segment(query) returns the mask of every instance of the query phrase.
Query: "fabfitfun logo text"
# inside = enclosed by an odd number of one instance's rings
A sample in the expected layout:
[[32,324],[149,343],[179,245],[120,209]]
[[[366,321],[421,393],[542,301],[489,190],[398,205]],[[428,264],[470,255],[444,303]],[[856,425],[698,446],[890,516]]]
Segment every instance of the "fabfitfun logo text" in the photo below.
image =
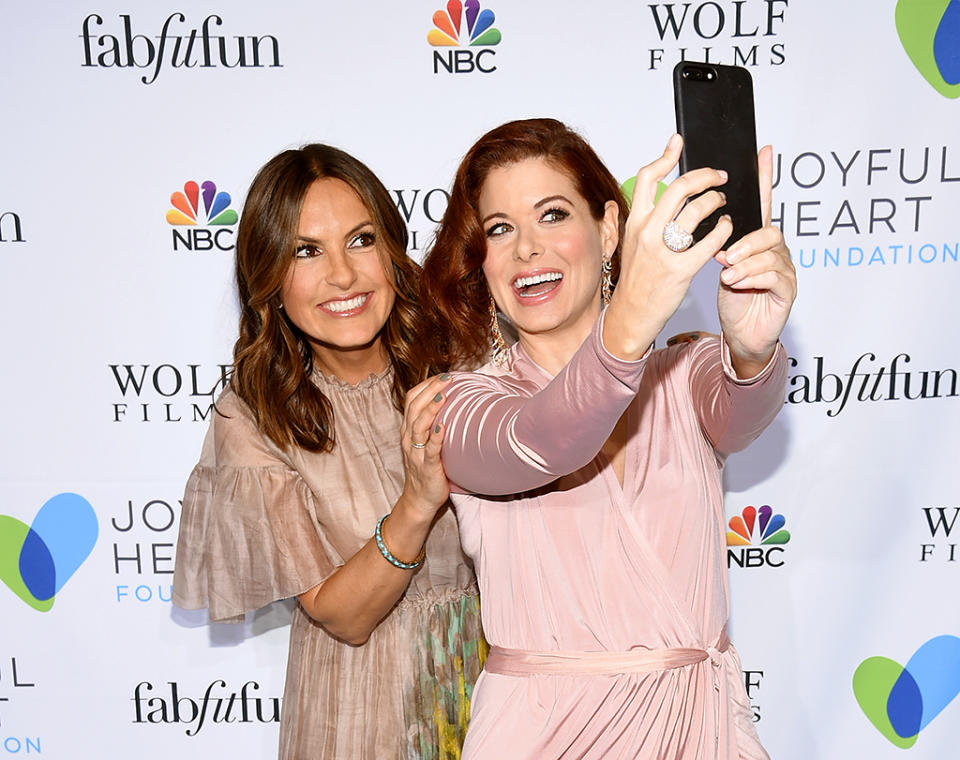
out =
[[224,23],[220,15],[212,14],[203,19],[199,28],[184,28],[188,18],[182,13],[170,13],[163,23],[158,34],[151,37],[145,34],[135,33],[133,20],[129,14],[119,14],[122,29],[116,34],[99,34],[99,27],[104,26],[104,18],[97,14],[89,14],[82,22],[80,37],[83,48],[83,68],[128,68],[147,69],[151,72],[140,77],[141,83],[149,85],[156,81],[165,63],[174,69],[249,68],[281,68],[279,41],[272,35],[238,35],[231,38],[214,32]]

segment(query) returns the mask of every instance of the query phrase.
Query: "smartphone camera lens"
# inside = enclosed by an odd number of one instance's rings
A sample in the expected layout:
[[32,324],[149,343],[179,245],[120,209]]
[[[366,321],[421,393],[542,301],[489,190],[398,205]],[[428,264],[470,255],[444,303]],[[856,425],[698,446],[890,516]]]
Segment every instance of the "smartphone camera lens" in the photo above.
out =
[[687,66],[681,70],[681,77],[687,80],[702,82],[707,81],[712,82],[716,79],[716,75],[712,69],[707,68],[700,66]]

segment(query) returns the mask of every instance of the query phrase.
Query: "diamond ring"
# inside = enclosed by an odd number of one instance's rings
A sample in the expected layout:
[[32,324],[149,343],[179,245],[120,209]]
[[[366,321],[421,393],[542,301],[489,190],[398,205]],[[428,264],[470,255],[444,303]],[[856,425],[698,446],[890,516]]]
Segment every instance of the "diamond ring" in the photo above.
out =
[[414,448],[419,449],[424,449],[426,445],[425,441],[424,443],[420,443],[416,442],[411,438],[411,444]]
[[677,252],[682,252],[690,248],[693,243],[693,239],[692,235],[682,228],[674,221],[670,221],[665,225],[662,236],[664,244],[672,251]]

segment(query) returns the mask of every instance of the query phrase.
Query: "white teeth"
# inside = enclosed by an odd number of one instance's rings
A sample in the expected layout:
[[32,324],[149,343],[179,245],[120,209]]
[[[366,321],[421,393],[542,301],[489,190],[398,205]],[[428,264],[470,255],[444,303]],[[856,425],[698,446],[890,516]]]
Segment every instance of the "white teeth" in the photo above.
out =
[[339,313],[349,311],[360,307],[367,299],[368,295],[361,295],[348,300],[334,301],[329,301],[324,304],[325,308],[330,311]]
[[514,282],[514,287],[518,289],[546,282],[554,281],[562,279],[562,274],[558,272],[547,272],[519,278]]

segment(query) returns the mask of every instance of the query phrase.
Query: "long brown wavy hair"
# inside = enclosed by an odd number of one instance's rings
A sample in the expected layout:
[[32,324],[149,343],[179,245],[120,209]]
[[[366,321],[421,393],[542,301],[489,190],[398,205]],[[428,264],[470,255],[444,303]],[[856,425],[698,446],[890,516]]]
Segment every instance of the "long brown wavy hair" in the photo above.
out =
[[486,133],[468,151],[457,170],[448,205],[436,235],[435,242],[424,261],[420,297],[429,325],[424,346],[429,353],[429,362],[437,369],[476,365],[485,362],[490,351],[491,329],[489,312],[491,296],[482,271],[486,250],[486,241],[477,211],[483,183],[491,170],[531,158],[542,158],[556,169],[568,175],[587,202],[594,220],[602,220],[606,202],[613,200],[619,204],[619,241],[612,258],[614,283],[619,276],[620,250],[628,207],[618,182],[583,138],[560,121],[546,117],[508,122]]
[[295,242],[303,200],[310,186],[321,178],[334,178],[349,184],[370,212],[384,267],[392,267],[396,300],[380,336],[394,372],[393,400],[398,410],[403,408],[404,393],[426,375],[418,344],[420,312],[417,302],[420,269],[407,255],[407,229],[386,188],[363,163],[341,150],[322,144],[312,144],[282,152],[266,163],[253,180],[246,199],[236,241],[236,277],[241,311],[238,338],[234,347],[234,371],[230,385],[251,410],[261,431],[282,448],[295,445],[310,451],[331,451],[335,443],[333,411],[329,400],[311,380],[313,356],[307,337],[290,321],[281,307],[281,288],[294,259]]

